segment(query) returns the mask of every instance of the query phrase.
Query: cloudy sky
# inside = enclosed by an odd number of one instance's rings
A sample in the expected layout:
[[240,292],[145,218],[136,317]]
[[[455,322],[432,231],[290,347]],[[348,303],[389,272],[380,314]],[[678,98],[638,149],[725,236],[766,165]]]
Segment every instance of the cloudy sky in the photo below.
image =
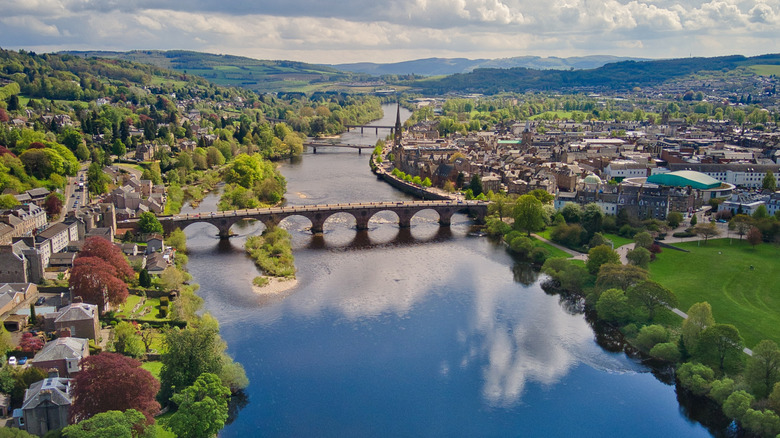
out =
[[38,51],[85,50],[180,49],[249,56],[262,59],[287,59],[318,63],[370,62],[393,62],[431,57],[501,58],[529,55],[548,56],[578,56],[598,54],[660,58],[738,54],[749,55],[780,52],[780,0],[545,0],[122,0],[0,0],[0,48]]

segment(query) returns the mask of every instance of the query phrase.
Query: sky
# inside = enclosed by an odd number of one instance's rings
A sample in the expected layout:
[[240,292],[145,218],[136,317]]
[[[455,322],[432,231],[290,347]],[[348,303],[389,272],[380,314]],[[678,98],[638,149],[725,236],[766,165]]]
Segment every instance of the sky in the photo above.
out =
[[357,62],[395,62],[432,57],[461,58],[506,58],[520,56],[570,56],[607,55],[661,58],[741,54],[746,56],[780,52],[780,0],[739,1],[735,0],[405,0],[0,0],[0,48],[44,52],[67,50],[93,50],[178,49],[247,56],[259,59],[280,59],[329,64]]

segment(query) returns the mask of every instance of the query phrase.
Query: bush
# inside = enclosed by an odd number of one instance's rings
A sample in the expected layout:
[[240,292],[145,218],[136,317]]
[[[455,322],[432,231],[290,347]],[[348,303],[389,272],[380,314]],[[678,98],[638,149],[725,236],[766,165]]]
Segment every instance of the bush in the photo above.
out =
[[708,394],[711,388],[711,384],[714,379],[714,371],[709,367],[702,364],[687,362],[679,367],[677,371],[677,377],[681,385],[693,393],[700,396]]
[[637,346],[646,351],[650,351],[656,344],[669,342],[669,333],[662,325],[649,325],[648,326],[642,327],[636,339]]
[[687,231],[673,233],[673,237],[678,238],[696,237],[696,234],[688,230],[685,230]]
[[161,318],[163,318],[167,317],[168,313],[168,306],[162,306],[161,304],[159,313]]
[[550,255],[550,252],[545,248],[540,247],[536,247],[531,251],[530,256],[531,261],[536,264],[543,264],[547,259]]
[[253,285],[260,287],[262,287],[268,284],[269,283],[269,279],[265,277],[261,276],[258,276],[253,279]]
[[633,238],[634,236],[637,232],[637,230],[633,227],[630,225],[626,224],[619,228],[618,235],[628,238]]
[[650,349],[650,355],[658,359],[674,363],[678,362],[681,358],[681,354],[677,344],[673,342],[665,342],[657,344]]
[[160,297],[159,301],[161,306],[166,306],[168,305],[170,300],[169,297],[165,296],[161,297]]

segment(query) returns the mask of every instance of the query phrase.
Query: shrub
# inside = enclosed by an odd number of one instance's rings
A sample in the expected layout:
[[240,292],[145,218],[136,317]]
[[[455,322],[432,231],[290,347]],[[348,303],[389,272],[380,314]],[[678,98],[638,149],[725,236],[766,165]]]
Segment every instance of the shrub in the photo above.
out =
[[530,254],[530,258],[534,264],[543,264],[550,255],[550,252],[545,248],[537,247],[532,250]]
[[711,388],[711,384],[714,379],[714,371],[709,367],[702,364],[687,362],[679,367],[677,371],[677,377],[681,385],[696,395],[703,395],[708,394]]
[[168,306],[162,306],[161,304],[159,313],[161,318],[163,318],[167,317],[168,313]]
[[650,355],[658,359],[674,363],[678,362],[681,358],[681,354],[677,344],[673,342],[662,342],[664,343],[659,343],[652,347],[650,351]]
[[669,338],[669,333],[662,325],[649,325],[648,326],[642,327],[636,339],[637,346],[646,351],[650,351],[656,344],[668,342]]

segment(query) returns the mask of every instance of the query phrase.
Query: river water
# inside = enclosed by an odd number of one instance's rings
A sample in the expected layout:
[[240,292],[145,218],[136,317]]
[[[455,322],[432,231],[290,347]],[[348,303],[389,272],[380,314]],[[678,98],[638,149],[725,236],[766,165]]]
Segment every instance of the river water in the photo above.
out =
[[[258,296],[252,291],[251,280],[259,273],[242,249],[246,236],[263,231],[259,223],[232,227],[240,236],[222,241],[216,238],[216,228],[205,223],[188,226],[189,269],[205,301],[205,309],[218,319],[230,354],[245,367],[250,381],[245,406],[219,436],[226,437],[271,436],[395,437],[400,436],[660,437],[703,437],[711,434],[678,404],[675,388],[656,379],[646,367],[620,353],[608,352],[600,346],[584,317],[559,297],[544,293],[535,272],[514,261],[499,244],[469,235],[470,223],[465,216],[456,215],[450,228],[439,228],[435,212],[414,218],[411,229],[399,230],[392,213],[373,219],[367,232],[355,232],[354,220],[340,214],[326,222],[324,235],[312,236],[307,230],[308,220],[289,218],[281,224],[291,233],[299,283],[294,289],[278,296]],[[349,149],[318,148],[318,154],[307,152],[302,159],[281,165],[288,182],[287,202],[291,205],[410,199],[377,179],[368,169],[368,155]],[[346,142],[374,144],[376,136],[347,133]],[[217,196],[208,196],[195,211],[216,210]],[[396,108],[387,105],[380,125],[393,125]]]

